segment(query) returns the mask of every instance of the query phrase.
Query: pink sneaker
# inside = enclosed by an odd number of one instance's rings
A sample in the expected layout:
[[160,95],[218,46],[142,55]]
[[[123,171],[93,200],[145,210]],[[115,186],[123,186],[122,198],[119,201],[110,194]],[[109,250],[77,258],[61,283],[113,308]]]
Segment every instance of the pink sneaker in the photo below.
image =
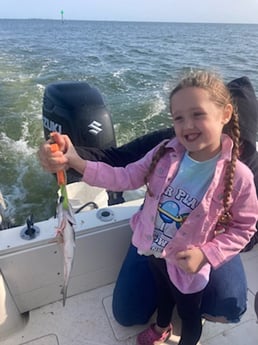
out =
[[161,334],[157,333],[154,328],[155,324],[151,324],[149,328],[148,328],[142,332],[137,336],[137,345],[158,345],[168,340],[171,335],[172,331],[172,326],[170,323],[169,329]]

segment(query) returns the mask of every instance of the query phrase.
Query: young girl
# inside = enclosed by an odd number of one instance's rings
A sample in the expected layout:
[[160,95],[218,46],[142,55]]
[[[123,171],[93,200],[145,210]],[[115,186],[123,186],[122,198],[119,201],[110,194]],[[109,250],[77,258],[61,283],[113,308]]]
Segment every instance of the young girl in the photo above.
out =
[[[83,174],[83,180],[90,184],[116,191],[134,189],[146,184],[147,190],[144,206],[131,219],[133,234],[132,241],[141,255],[148,255],[151,268],[157,284],[158,298],[157,322],[137,336],[137,345],[156,345],[165,341],[170,337],[172,330],[170,322],[175,305],[182,322],[180,345],[196,345],[201,335],[202,329],[200,307],[203,291],[208,282],[211,266],[215,269],[236,255],[248,242],[255,231],[258,211],[256,192],[251,171],[237,159],[239,151],[239,128],[237,114],[234,110],[228,89],[218,77],[204,71],[197,71],[190,74],[180,82],[170,95],[170,106],[176,137],[170,141],[165,141],[146,154],[144,158],[123,168],[113,168],[103,163],[86,161],[79,157],[68,137],[56,134],[52,137],[61,147],[61,151],[51,158],[60,162],[60,167],[72,168]],[[229,135],[222,134],[222,129],[227,124]]]

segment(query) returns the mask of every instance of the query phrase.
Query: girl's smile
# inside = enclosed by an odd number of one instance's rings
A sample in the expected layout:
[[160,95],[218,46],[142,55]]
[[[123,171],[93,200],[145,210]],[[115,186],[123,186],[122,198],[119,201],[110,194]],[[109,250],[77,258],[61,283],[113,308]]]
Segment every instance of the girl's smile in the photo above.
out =
[[200,134],[201,133],[192,133],[185,135],[185,139],[189,142],[192,142],[199,138]]

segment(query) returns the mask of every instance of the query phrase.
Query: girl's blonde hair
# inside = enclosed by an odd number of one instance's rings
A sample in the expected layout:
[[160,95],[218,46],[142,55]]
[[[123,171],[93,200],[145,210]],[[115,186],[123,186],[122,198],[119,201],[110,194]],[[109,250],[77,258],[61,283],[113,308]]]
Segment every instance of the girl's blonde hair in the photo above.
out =
[[[233,101],[229,90],[223,81],[217,74],[201,70],[196,71],[192,71],[185,77],[178,84],[172,91],[169,98],[170,102],[170,109],[172,112],[171,104],[171,100],[174,94],[180,90],[190,87],[196,87],[204,89],[209,93],[211,101],[219,107],[224,108],[228,104],[232,104],[233,108],[233,112],[229,124],[226,125],[227,133],[233,140],[233,146],[231,160],[226,163],[226,169],[224,181],[223,207],[224,209],[219,219],[219,223],[226,224],[232,219],[229,211],[230,207],[230,199],[233,187],[233,182],[236,165],[236,162],[239,156],[239,151],[240,131],[236,106]],[[147,186],[147,191],[151,196],[153,195],[149,187],[149,179],[161,157],[169,150],[166,147],[167,142],[164,142],[159,148],[154,156],[148,172],[145,178],[145,183]]]

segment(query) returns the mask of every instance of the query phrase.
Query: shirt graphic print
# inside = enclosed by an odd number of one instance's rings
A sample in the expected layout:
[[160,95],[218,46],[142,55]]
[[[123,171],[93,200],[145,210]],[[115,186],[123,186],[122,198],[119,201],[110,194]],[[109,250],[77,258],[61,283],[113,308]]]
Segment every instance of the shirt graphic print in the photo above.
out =
[[159,258],[163,250],[166,246],[174,237],[189,214],[193,210],[197,207],[206,192],[214,174],[215,168],[219,155],[207,161],[201,162],[193,160],[186,152],[183,158],[177,174],[170,184],[166,188],[160,200],[157,212],[155,224],[155,229],[153,235],[153,243],[148,254],[152,254]]

